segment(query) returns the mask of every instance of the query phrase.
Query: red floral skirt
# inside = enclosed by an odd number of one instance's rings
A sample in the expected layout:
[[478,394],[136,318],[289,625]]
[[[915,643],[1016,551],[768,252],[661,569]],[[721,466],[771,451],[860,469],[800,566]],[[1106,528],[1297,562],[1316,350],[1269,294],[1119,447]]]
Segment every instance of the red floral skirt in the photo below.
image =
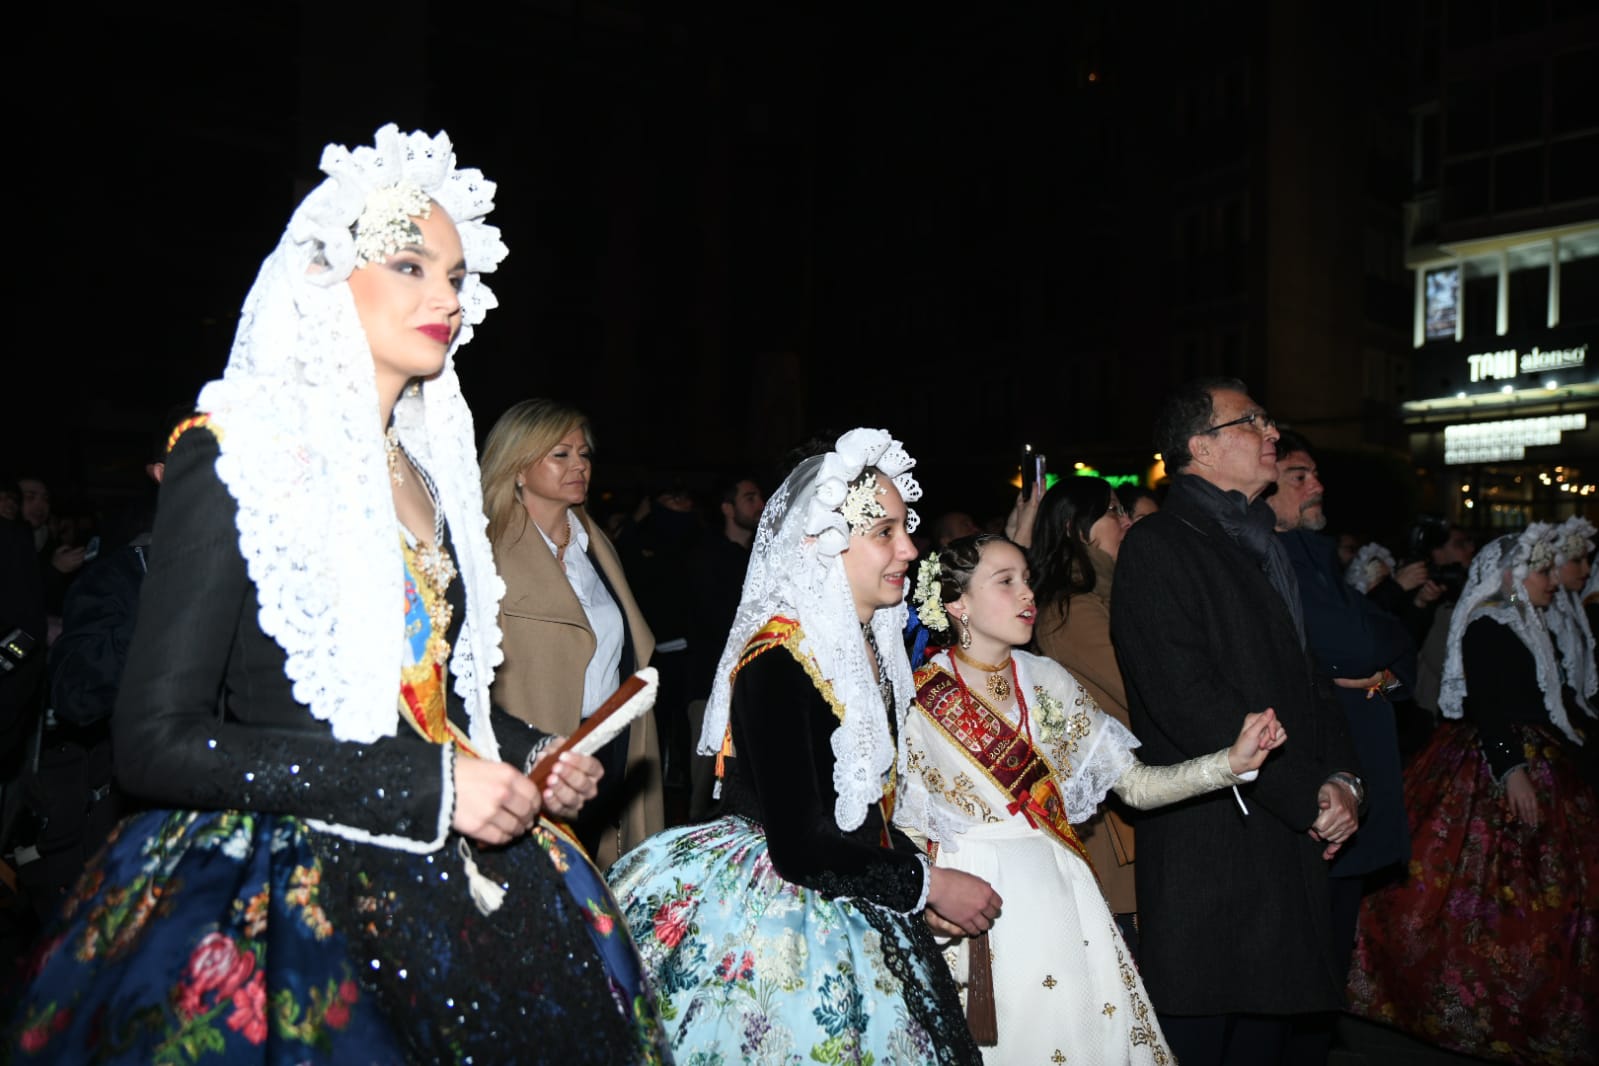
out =
[[1466,1054],[1519,1063],[1594,1063],[1599,1040],[1595,1019],[1599,998],[1599,804],[1560,737],[1549,727],[1524,727],[1523,738],[1539,810],[1537,829],[1510,820],[1504,796],[1479,748],[1474,725],[1446,721],[1407,769],[1403,778],[1413,846],[1408,878],[1368,896],[1362,910],[1349,982],[1349,1011]]

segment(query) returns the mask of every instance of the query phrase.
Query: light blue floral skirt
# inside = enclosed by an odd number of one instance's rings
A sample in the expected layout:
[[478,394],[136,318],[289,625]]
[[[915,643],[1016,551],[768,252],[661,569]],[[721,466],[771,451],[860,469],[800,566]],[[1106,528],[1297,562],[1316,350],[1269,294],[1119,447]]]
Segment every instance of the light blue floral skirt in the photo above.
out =
[[933,1063],[941,1058],[924,1028],[910,1015],[905,994],[907,983],[925,990],[933,985],[932,967],[943,960],[921,946],[911,924],[924,919],[881,910],[868,920],[869,902],[828,898],[784,880],[773,868],[761,828],[731,815],[706,824],[679,828],[657,835],[620,860],[609,874],[613,891],[638,947],[678,1066],[708,1066],[725,1063]]

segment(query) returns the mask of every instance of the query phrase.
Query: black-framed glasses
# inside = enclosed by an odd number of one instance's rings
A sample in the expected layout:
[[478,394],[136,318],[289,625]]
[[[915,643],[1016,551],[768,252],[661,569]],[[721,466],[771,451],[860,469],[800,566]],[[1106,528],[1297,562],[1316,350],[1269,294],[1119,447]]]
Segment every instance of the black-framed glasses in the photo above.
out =
[[1247,413],[1235,419],[1210,427],[1203,431],[1208,434],[1217,432],[1228,427],[1240,425],[1247,425],[1259,432],[1263,432],[1276,426],[1275,420],[1264,411]]

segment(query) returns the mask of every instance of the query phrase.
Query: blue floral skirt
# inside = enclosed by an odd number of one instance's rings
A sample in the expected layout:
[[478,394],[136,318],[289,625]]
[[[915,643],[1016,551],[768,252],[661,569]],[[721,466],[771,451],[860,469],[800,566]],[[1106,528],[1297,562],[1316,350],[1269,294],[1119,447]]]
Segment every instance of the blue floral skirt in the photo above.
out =
[[933,1063],[940,1057],[925,1029],[912,1018],[906,1003],[906,983],[933,986],[932,965],[943,965],[940,955],[919,950],[911,924],[923,918],[879,911],[869,922],[864,901],[833,900],[784,880],[773,868],[762,830],[742,818],[731,816],[658,834],[619,861],[610,873],[612,889],[635,939],[657,998],[657,1008],[679,1066],[731,1063]]
[[345,842],[310,830],[295,818],[244,813],[159,810],[124,821],[86,873],[35,957],[7,1039],[21,1062],[232,1063],[376,1063],[522,1060],[606,1063],[662,1061],[660,1032],[630,943],[599,875],[570,842],[543,827],[509,848],[478,851],[477,862],[486,875],[511,889],[503,905],[488,917],[471,904],[454,846],[427,856]]

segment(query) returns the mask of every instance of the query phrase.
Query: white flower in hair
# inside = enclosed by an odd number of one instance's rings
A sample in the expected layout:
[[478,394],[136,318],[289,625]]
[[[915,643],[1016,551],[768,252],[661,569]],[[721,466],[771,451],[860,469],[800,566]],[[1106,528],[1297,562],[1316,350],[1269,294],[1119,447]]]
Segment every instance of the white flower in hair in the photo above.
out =
[[929,630],[942,633],[949,629],[949,618],[941,600],[941,586],[940,581],[942,570],[938,557],[934,555],[923,562],[919,569],[912,597],[918,617]]
[[1555,563],[1555,541],[1556,529],[1552,524],[1544,522],[1530,523],[1517,539],[1512,570],[1515,581],[1520,582],[1530,573],[1549,569]]
[[431,202],[420,186],[411,181],[403,180],[393,185],[375,190],[368,195],[355,225],[356,268],[383,263],[389,255],[408,244],[419,243],[422,238],[421,230],[412,220],[412,216],[426,218],[431,216]]
[[1585,558],[1594,551],[1596,532],[1594,524],[1584,517],[1579,515],[1568,519],[1557,528],[1555,534],[1555,563],[1561,565],[1575,559]]

